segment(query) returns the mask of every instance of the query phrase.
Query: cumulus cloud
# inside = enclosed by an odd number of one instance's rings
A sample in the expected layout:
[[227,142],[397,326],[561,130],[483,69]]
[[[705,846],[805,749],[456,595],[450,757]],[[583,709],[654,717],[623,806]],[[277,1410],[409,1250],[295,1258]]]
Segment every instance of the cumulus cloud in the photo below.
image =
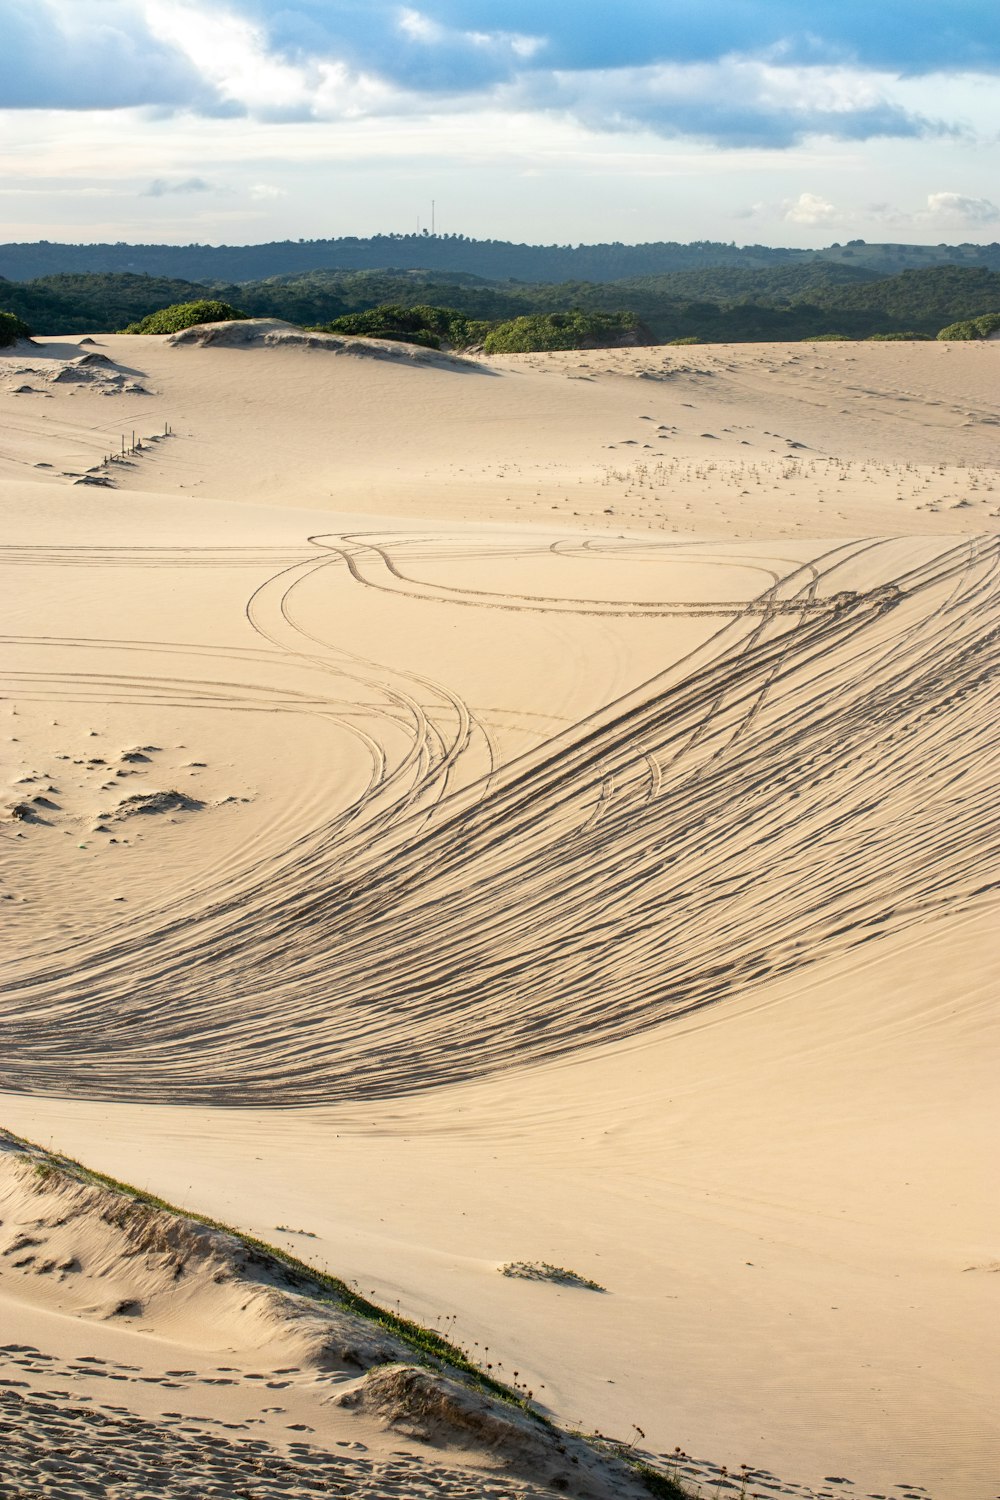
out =
[[203,193],[213,191],[212,185],[203,178],[197,176],[178,180],[171,180],[160,178],[154,179],[143,191],[141,196],[158,197],[175,194],[181,195]]
[[833,204],[815,193],[802,192],[796,200],[784,203],[781,217],[787,221],[800,224],[815,225],[829,222],[837,218],[837,211]]
[[736,209],[731,216],[737,219],[760,219],[772,221],[783,221],[803,225],[817,225],[830,223],[842,217],[835,205],[817,193],[802,191],[796,199],[785,199],[780,202],[758,202],[750,206]]
[[337,58],[311,57],[293,60],[271,49],[265,28],[235,10],[216,8],[202,0],[142,0],[147,21],[160,44],[173,46],[199,75],[221,106],[259,118],[280,121],[348,118],[406,109],[400,91],[374,74],[366,74]]
[[251,199],[261,202],[275,200],[287,195],[287,190],[276,185],[265,183],[257,183],[250,186],[248,190]]
[[926,217],[952,223],[972,225],[984,225],[1000,220],[1000,207],[988,198],[968,196],[954,192],[937,192],[928,195]]

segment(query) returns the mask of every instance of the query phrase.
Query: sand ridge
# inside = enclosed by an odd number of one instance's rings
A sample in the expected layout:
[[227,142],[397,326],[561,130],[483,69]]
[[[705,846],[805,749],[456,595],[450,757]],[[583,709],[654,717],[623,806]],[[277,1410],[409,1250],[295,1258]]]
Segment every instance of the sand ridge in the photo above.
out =
[[[72,1449],[95,1430],[107,1450],[132,1449],[122,1474],[128,1494],[151,1487],[147,1469],[181,1462],[178,1490],[247,1477],[273,1483],[283,1495],[309,1489],[310,1465],[327,1492],[395,1494],[470,1493],[473,1475],[462,1471],[462,1454],[490,1470],[476,1479],[484,1494],[524,1496],[570,1490],[584,1500],[646,1493],[628,1468],[468,1379],[443,1359],[413,1347],[383,1323],[364,1317],[294,1262],[91,1178],[80,1169],[4,1134],[0,1138],[0,1295],[9,1317],[37,1312],[41,1329],[53,1318],[119,1356],[87,1354],[71,1362],[23,1343],[8,1344],[3,1351],[22,1379],[6,1379],[5,1475],[51,1474],[55,1493],[82,1493],[104,1467],[94,1454],[74,1464]],[[354,1413],[377,1418],[379,1430],[444,1450],[452,1465],[424,1464],[414,1452],[382,1453],[378,1461],[332,1454],[334,1446],[367,1452],[372,1421],[355,1430]],[[124,1385],[154,1387],[185,1407],[196,1396],[224,1398],[208,1415],[170,1411],[159,1427],[132,1413]],[[36,1389],[38,1376],[75,1385],[78,1404],[52,1405],[52,1391]],[[128,1403],[85,1409],[102,1381]],[[228,1439],[227,1432],[246,1432],[263,1426],[262,1441]],[[226,1420],[234,1403],[246,1411],[248,1387],[253,1418]],[[145,1373],[167,1355],[179,1366],[161,1374]],[[289,1434],[317,1433],[312,1442]]]

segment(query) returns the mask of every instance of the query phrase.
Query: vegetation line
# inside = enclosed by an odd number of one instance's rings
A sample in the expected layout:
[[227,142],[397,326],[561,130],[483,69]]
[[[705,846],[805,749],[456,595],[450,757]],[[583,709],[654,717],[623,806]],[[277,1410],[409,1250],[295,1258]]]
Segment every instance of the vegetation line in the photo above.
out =
[[[420,1363],[445,1373],[459,1372],[474,1387],[517,1409],[557,1435],[562,1430],[535,1405],[531,1395],[499,1381],[471,1360],[464,1350],[436,1332],[366,1298],[340,1278],[316,1268],[282,1248],[199,1212],[185,1209],[55,1151],[48,1150],[6,1128],[0,1127],[0,1143],[5,1139],[23,1149],[41,1179],[62,1176],[81,1183],[110,1189],[136,1206],[182,1218],[227,1235],[250,1253],[251,1260],[266,1266],[269,1261],[305,1283],[315,1301],[325,1305],[335,1305],[364,1319],[397,1339],[416,1354]],[[597,1435],[574,1434],[595,1450],[623,1460],[652,1495],[664,1500],[690,1500],[690,1494],[671,1476],[651,1466],[633,1446]]]
[[254,281],[190,280],[131,272],[56,273],[21,282],[0,280],[0,306],[41,335],[105,333],[128,326],[130,331],[173,331],[132,326],[179,304],[224,303],[250,317],[278,317],[299,325],[458,347],[481,346],[493,353],[627,343],[793,341],[833,335],[849,338],[931,338],[947,327],[949,337],[984,337],[983,332],[953,333],[950,325],[978,320],[1000,310],[1000,245],[995,256],[980,264],[960,264],[962,246],[950,251],[953,261],[888,273],[885,261],[861,261],[862,250],[842,249],[840,257],[756,264],[739,261],[612,279],[537,281],[491,279],[461,271],[321,268]]
[[180,1207],[57,1152],[49,1151],[5,1128],[0,1133],[23,1148],[35,1162],[36,1170],[42,1178],[60,1173],[78,1181],[108,1188],[144,1207],[192,1221],[230,1236],[259,1258],[269,1259],[319,1289],[316,1301],[334,1302],[383,1329],[429,1361],[446,1364],[470,1378],[473,1383],[549,1426],[553,1425],[524,1394],[493,1378],[470,1359],[463,1350],[439,1334],[372,1301],[338,1277],[308,1264],[293,1254],[258,1237],[196,1211]]

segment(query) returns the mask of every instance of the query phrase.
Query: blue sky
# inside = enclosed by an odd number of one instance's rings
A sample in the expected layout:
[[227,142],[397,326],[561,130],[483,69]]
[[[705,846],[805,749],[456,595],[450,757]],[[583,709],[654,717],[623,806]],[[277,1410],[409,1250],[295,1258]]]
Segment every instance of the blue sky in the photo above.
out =
[[0,90],[0,238],[237,240],[411,229],[438,203],[438,228],[479,235],[548,241],[716,238],[807,245],[854,237],[925,241],[1000,239],[1000,33],[993,0],[844,0],[840,3],[738,0],[426,0],[0,0],[4,61]]

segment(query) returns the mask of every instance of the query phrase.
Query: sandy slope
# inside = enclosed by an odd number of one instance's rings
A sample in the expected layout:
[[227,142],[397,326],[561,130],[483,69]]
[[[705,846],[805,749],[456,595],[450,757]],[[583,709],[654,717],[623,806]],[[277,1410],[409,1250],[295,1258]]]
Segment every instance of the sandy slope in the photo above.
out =
[[990,530],[1000,504],[997,451],[996,347],[984,344],[744,345],[505,357],[486,363],[368,359],[297,347],[172,348],[165,340],[107,336],[81,350],[117,362],[116,370],[76,369],[77,380],[53,382],[52,355],[80,356],[81,348],[51,340],[0,359],[4,423],[0,475],[41,477],[36,462],[79,473],[137,433],[154,436],[169,422],[175,435],[115,478],[131,491],[174,492],[264,503],[448,520],[553,521],[558,530],[591,527],[730,539],[950,533]]
[[[116,1480],[115,1493],[225,1493],[302,1494],[319,1482],[320,1493],[423,1496],[483,1494],[500,1500],[571,1491],[585,1500],[640,1500],[646,1489],[624,1463],[551,1426],[433,1355],[421,1360],[398,1323],[393,1329],[343,1302],[349,1289],[332,1287],[266,1249],[89,1178],[78,1168],[2,1133],[0,1139],[4,1330],[9,1339],[19,1322],[33,1338],[43,1333],[46,1353],[31,1343],[7,1343],[2,1352],[21,1378],[4,1381],[0,1423],[8,1422],[3,1481],[41,1484],[44,1493],[84,1495],[103,1478]],[[87,1331],[91,1353],[69,1357],[66,1346]],[[70,1391],[36,1390],[39,1379],[67,1381]],[[107,1403],[108,1391],[125,1399],[125,1406]]]
[[[996,348],[953,345],[738,346],[505,359],[480,367],[296,346],[206,348],[102,337],[106,367],[57,342],[0,359],[7,624],[0,724],[10,807],[0,848],[11,959],[4,969],[3,1121],[154,1191],[280,1240],[427,1320],[454,1316],[457,1337],[524,1377],[561,1418],[705,1461],[778,1472],[783,1489],[993,1499],[1000,1460],[992,1418],[1000,1388],[991,1339],[1000,1238],[987,1176],[995,1145],[995,949],[990,926],[997,848],[991,671],[997,580]],[[554,1261],[597,1279],[606,1294],[504,1278],[496,1270],[513,1259]],[[148,444],[125,464],[100,461],[133,426]]]

